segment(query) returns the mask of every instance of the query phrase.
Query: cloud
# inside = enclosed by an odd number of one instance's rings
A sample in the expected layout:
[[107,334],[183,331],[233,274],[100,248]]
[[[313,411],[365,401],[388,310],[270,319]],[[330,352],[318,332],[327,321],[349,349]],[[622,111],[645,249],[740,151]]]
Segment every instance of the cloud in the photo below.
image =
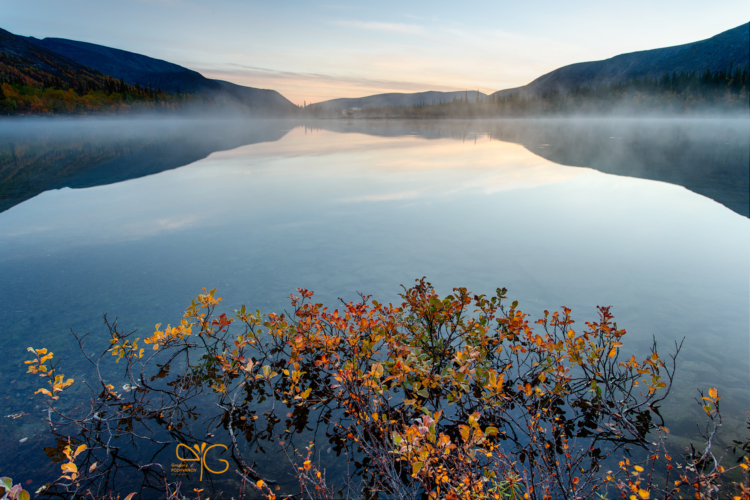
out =
[[366,22],[354,20],[335,20],[330,23],[339,26],[349,27],[367,30],[394,33],[398,33],[414,35],[423,35],[426,31],[424,27],[416,24],[380,22]]

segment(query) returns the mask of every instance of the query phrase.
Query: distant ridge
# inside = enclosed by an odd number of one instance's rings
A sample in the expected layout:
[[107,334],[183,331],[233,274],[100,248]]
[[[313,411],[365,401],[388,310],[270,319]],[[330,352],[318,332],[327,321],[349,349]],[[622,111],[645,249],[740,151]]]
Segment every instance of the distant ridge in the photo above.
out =
[[295,111],[297,107],[277,91],[242,86],[219,80],[209,79],[197,72],[172,63],[132,52],[90,43],[58,38],[47,38],[41,39],[13,35],[18,42],[39,47],[47,53],[52,53],[78,65],[91,69],[133,85],[150,86],[171,92],[177,91],[206,94],[225,104],[240,104],[253,110],[274,113],[287,113]]
[[[505,97],[516,94],[525,98],[551,92],[556,89],[564,92],[582,86],[594,86],[623,81],[637,77],[660,77],[667,73],[704,72],[708,69],[712,72],[728,69],[748,67],[750,63],[750,23],[746,23],[705,40],[671,47],[648,50],[624,54],[600,61],[577,63],[559,68],[536,79],[525,86],[497,91],[490,95]],[[348,109],[363,109],[383,107],[413,106],[452,101],[454,97],[460,99],[468,98],[469,102],[475,102],[478,92],[480,99],[487,99],[488,95],[475,91],[439,92],[430,91],[415,93],[386,93],[357,98],[341,98],[315,103],[312,107],[325,111],[344,111]]]
[[442,102],[450,102],[454,99],[463,99],[468,98],[469,102],[475,102],[478,94],[480,99],[485,99],[489,96],[481,92],[475,91],[457,91],[451,92],[427,91],[416,93],[387,93],[358,98],[340,98],[316,103],[312,105],[323,110],[328,110],[365,109],[370,108],[400,106],[414,106],[426,104],[438,104]]
[[559,68],[536,79],[525,86],[497,91],[493,95],[506,97],[512,94],[527,97],[549,93],[556,89],[562,92],[581,86],[596,86],[623,81],[637,77],[659,78],[665,73],[704,72],[708,69],[714,72],[732,67],[748,67],[750,60],[750,23],[746,23],[707,39],[687,44],[669,47],[622,54],[605,60],[572,64]]

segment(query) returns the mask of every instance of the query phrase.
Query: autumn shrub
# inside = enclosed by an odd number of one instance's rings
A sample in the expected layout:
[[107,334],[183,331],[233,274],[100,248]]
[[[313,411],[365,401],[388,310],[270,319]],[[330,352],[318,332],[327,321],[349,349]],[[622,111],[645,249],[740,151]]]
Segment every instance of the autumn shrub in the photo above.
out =
[[[165,464],[148,463],[121,442],[204,443],[209,439],[197,434],[195,400],[212,400],[216,421],[243,487],[272,500],[277,497],[276,477],[263,477],[242,454],[249,447],[277,445],[293,465],[301,498],[493,499],[684,498],[716,498],[729,495],[720,479],[729,472],[747,470],[747,461],[727,467],[711,447],[721,423],[719,393],[713,388],[700,398],[708,419],[703,442],[673,459],[659,408],[671,389],[679,345],[664,359],[653,344],[646,356],[623,355],[624,330],[615,324],[610,307],[598,307],[598,319],[577,328],[568,308],[548,313],[533,324],[514,302],[507,306],[506,289],[498,289],[494,296],[473,295],[462,287],[441,298],[424,278],[401,293],[401,305],[383,304],[363,295],[333,311],[313,301],[313,292],[301,289],[291,299],[291,313],[265,315],[242,308],[232,317],[215,311],[221,300],[213,290],[197,296],[178,325],[159,326],[146,338],[123,332],[108,320],[109,346],[92,355],[86,348],[86,336],[75,336],[98,377],[86,412],[75,415],[60,410],[58,397],[74,382],[58,373],[50,352],[34,348],[29,370],[47,379],[48,422],[68,456],[61,478],[49,484],[44,493],[61,495],[98,494],[116,487],[114,472],[123,466],[137,469],[144,477],[144,487],[176,499],[180,484],[169,481]],[[308,439],[313,426],[321,426],[332,449],[350,467],[344,477],[329,477],[313,440],[300,446],[299,439]],[[122,394],[104,368],[113,359],[125,374]],[[749,499],[746,482],[737,485],[739,498]],[[642,450],[639,455],[625,456],[625,448]]]

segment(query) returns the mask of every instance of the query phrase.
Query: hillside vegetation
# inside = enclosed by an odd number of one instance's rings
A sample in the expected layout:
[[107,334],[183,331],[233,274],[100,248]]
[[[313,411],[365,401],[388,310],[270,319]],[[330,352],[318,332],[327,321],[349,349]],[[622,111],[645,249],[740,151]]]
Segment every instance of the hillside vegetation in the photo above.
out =
[[171,111],[186,108],[222,113],[238,113],[248,115],[286,115],[296,112],[297,107],[276,91],[246,87],[223,81],[208,79],[196,72],[168,62],[121,50],[72,40],[26,38],[0,29],[0,114],[65,114],[126,113],[134,111]]
[[539,77],[527,85],[518,88],[502,90],[494,93],[504,98],[514,94],[525,97],[539,96],[557,91],[564,93],[576,88],[587,87],[601,87],[606,85],[640,79],[659,79],[665,73],[686,75],[703,73],[709,71],[714,74],[732,68],[747,68],[750,61],[750,24],[744,23],[738,27],[728,30],[708,39],[681,45],[622,54],[605,60],[576,63],[559,68]]
[[4,30],[0,30],[0,114],[54,114],[58,113],[75,114],[98,112],[125,112],[135,109],[174,109],[181,106],[191,98],[183,94],[166,92],[159,88],[141,87],[138,83],[131,85],[43,48]]

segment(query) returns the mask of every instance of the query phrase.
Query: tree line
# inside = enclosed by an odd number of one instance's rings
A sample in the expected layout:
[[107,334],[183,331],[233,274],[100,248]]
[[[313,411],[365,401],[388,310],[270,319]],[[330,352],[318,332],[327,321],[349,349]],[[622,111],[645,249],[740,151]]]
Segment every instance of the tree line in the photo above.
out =
[[100,81],[86,79],[68,82],[54,76],[46,77],[34,85],[19,76],[0,76],[0,114],[10,115],[19,114],[82,114],[102,112],[126,112],[136,109],[149,109],[160,110],[177,109],[188,102],[193,101],[195,97],[179,91],[173,93],[152,86],[132,85],[125,83],[122,79],[106,78]]

